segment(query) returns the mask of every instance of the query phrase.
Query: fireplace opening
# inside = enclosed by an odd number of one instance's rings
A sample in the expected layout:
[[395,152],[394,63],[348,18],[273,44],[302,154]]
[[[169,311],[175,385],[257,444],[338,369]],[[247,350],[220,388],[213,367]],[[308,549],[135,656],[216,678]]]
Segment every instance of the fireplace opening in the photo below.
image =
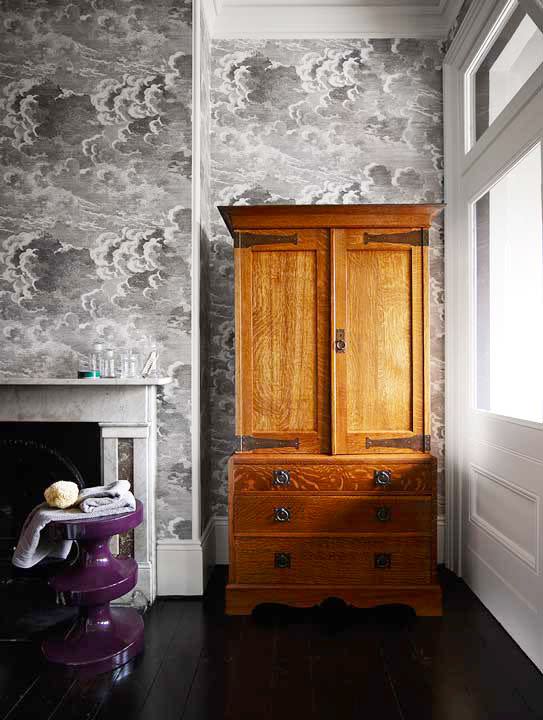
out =
[[32,508],[44,501],[43,493],[47,486],[59,480],[75,481],[80,487],[100,484],[101,462],[101,450],[100,429],[98,423],[45,423],[15,422],[0,424],[0,456],[3,478],[0,488],[0,595],[4,616],[0,621],[0,639],[19,639],[43,626],[48,626],[48,618],[58,622],[60,608],[54,612],[57,599],[46,583],[52,569],[46,559],[33,568],[22,570],[11,565],[11,557],[25,519]]

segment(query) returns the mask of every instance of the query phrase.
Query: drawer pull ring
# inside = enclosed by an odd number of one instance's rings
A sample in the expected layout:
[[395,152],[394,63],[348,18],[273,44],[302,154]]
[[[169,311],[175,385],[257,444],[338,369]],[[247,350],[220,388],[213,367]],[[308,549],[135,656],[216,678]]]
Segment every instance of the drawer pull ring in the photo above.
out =
[[291,557],[289,553],[285,553],[279,552],[281,553],[275,553],[275,559],[274,564],[276,568],[282,569],[291,568]]
[[274,509],[274,520],[278,522],[289,522],[291,518],[291,513],[289,509],[285,507],[278,507]]
[[387,553],[377,553],[374,557],[374,565],[376,569],[387,569],[391,567],[391,555]]
[[391,508],[387,506],[381,506],[376,509],[376,519],[381,522],[387,522],[391,520]]
[[287,470],[278,469],[273,471],[273,485],[279,487],[284,487],[290,485],[290,472]]
[[375,485],[381,487],[385,487],[391,485],[392,480],[392,476],[391,471],[385,470],[374,470],[374,479]]

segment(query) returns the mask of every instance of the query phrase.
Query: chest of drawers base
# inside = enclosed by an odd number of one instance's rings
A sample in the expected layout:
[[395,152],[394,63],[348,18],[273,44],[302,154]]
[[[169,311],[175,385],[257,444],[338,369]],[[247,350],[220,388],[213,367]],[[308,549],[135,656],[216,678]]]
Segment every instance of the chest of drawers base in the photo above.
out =
[[382,605],[403,604],[411,607],[420,616],[442,616],[442,593],[439,585],[387,588],[356,586],[285,586],[237,585],[229,584],[227,588],[226,603],[226,615],[248,615],[259,605],[270,603],[282,604],[300,608],[307,608],[319,605],[328,598],[338,598],[348,605],[360,608],[370,608]]
[[257,456],[240,453],[231,458],[229,466],[229,542],[230,564],[226,600],[226,614],[249,614],[260,603],[279,603],[299,607],[311,607],[331,597],[339,598],[349,605],[364,608],[387,604],[404,604],[410,606],[420,615],[441,615],[441,591],[436,575],[437,561],[435,459],[428,455],[402,457],[304,456],[288,459],[283,456]]

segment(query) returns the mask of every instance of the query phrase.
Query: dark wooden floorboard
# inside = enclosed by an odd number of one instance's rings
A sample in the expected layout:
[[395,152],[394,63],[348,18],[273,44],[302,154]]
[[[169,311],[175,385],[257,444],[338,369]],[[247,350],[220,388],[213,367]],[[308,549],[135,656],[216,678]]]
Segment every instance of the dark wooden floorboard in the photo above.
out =
[[121,671],[120,669],[114,672],[91,676],[87,676],[83,673],[78,673],[74,682],[57,707],[50,716],[50,720],[94,720],[103,704],[108,697],[111,689]]
[[473,691],[473,678],[468,669],[471,642],[466,642],[462,632],[453,623],[445,622],[440,618],[427,618],[422,622],[414,621],[407,630],[412,645],[413,659],[421,676],[431,692],[431,704],[433,715],[441,720],[456,720],[460,717],[464,720],[475,720],[485,716],[485,710],[480,695]]
[[277,617],[274,611],[268,615],[257,613],[257,617],[244,617],[237,620],[241,628],[239,643],[239,649],[234,661],[236,665],[233,675],[235,684],[234,693],[229,693],[225,716],[229,720],[252,720],[256,717],[260,720],[272,720],[272,686],[275,658]]
[[411,611],[406,608],[401,608],[396,611],[387,608],[376,612],[376,623],[380,630],[380,648],[382,659],[386,674],[390,681],[401,711],[402,720],[431,720],[433,714],[431,696],[431,689],[426,683],[422,674],[407,631]]
[[[412,619],[407,629],[413,648],[413,659],[419,666],[421,675],[431,690],[431,705],[434,717],[454,720],[461,714],[465,720],[475,720],[482,717],[498,720],[502,718],[522,718],[526,720],[533,720],[535,716],[513,682],[509,670],[497,654],[496,639],[504,636],[504,631],[491,616],[491,634],[486,642],[474,631],[467,613],[469,608],[475,606],[477,617],[487,612],[464,584],[449,574],[446,578],[446,604],[444,618]],[[518,647],[507,637],[508,652],[503,656],[510,659],[511,653]],[[539,678],[539,689],[542,690],[542,675],[532,666]]]
[[[536,667],[520,648],[501,627],[490,613],[483,607],[474,594],[463,592],[464,584],[456,578],[453,585],[458,589],[456,594],[464,598],[463,608],[465,621],[476,639],[487,647],[493,662],[497,667],[500,675],[506,677],[509,684],[513,684],[515,688],[532,712],[538,718],[543,718],[543,694],[541,685],[542,675]],[[451,578],[451,589],[454,582]]]
[[4,718],[6,715],[31,687],[36,682],[43,667],[43,662],[39,647],[25,643],[5,643],[0,643],[0,718]]
[[201,654],[188,699],[184,709],[183,720],[226,719],[229,709],[234,707],[234,701],[239,692],[243,691],[244,679],[237,674],[238,658],[239,657],[242,626],[237,617],[228,617],[224,615],[224,579],[222,574],[217,572],[211,582],[204,603],[204,610],[206,615]]
[[79,720],[218,720],[360,720],[366,717],[396,720],[543,720],[543,676],[465,585],[450,573],[444,572],[445,610],[444,618],[417,618],[407,608],[386,608],[368,611],[329,605],[304,611],[274,606],[258,608],[251,617],[225,617],[224,612],[225,569],[217,568],[204,599],[159,600],[145,617],[145,653],[118,671],[93,677],[48,666],[41,658],[38,643],[0,645],[0,719]]
[[398,720],[401,716],[390,680],[387,676],[380,651],[380,633],[369,611],[349,609],[344,610],[331,608],[327,610],[316,610],[314,628],[312,635],[313,692],[313,717],[324,720],[335,716],[349,720],[363,717],[365,713],[383,720]]
[[311,617],[309,613],[284,608],[278,611],[275,633],[274,662],[271,681],[272,693],[271,704],[272,718],[306,718],[313,701],[313,673],[311,649],[312,629]]
[[183,602],[181,612],[181,622],[177,625],[171,641],[166,650],[164,657],[141,712],[138,716],[142,720],[180,720],[185,708],[201,654],[206,619],[202,602],[197,599],[190,599]]
[[183,611],[183,604],[175,601],[158,600],[150,611],[145,615],[145,629],[144,654],[123,668],[119,674],[110,690],[107,702],[103,704],[98,714],[98,720],[117,720],[121,718],[137,718],[145,703],[162,664],[165,660],[167,651],[173,640],[181,623]]
[[71,670],[64,670],[51,665],[47,666],[44,662],[42,671],[37,679],[29,689],[5,716],[11,720],[24,720],[31,718],[48,719],[53,714],[76,680],[76,673]]

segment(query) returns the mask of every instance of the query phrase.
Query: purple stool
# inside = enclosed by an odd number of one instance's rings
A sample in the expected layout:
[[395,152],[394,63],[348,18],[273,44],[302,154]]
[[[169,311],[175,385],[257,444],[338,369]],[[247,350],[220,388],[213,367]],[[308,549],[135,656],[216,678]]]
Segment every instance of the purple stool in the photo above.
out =
[[104,517],[50,522],[49,529],[57,538],[76,540],[79,547],[79,556],[75,564],[49,580],[51,587],[62,595],[66,604],[79,606],[79,614],[76,622],[64,637],[45,640],[42,645],[42,650],[47,660],[67,666],[85,668],[98,672],[111,670],[127,662],[141,652],[143,645],[144,626],[142,618],[135,609],[126,607],[110,608],[110,602],[131,591],[136,586],[138,569],[136,561],[131,558],[115,558],[110,554],[109,541],[112,536],[134,528],[141,524],[143,516],[143,505],[138,501],[134,512]]

